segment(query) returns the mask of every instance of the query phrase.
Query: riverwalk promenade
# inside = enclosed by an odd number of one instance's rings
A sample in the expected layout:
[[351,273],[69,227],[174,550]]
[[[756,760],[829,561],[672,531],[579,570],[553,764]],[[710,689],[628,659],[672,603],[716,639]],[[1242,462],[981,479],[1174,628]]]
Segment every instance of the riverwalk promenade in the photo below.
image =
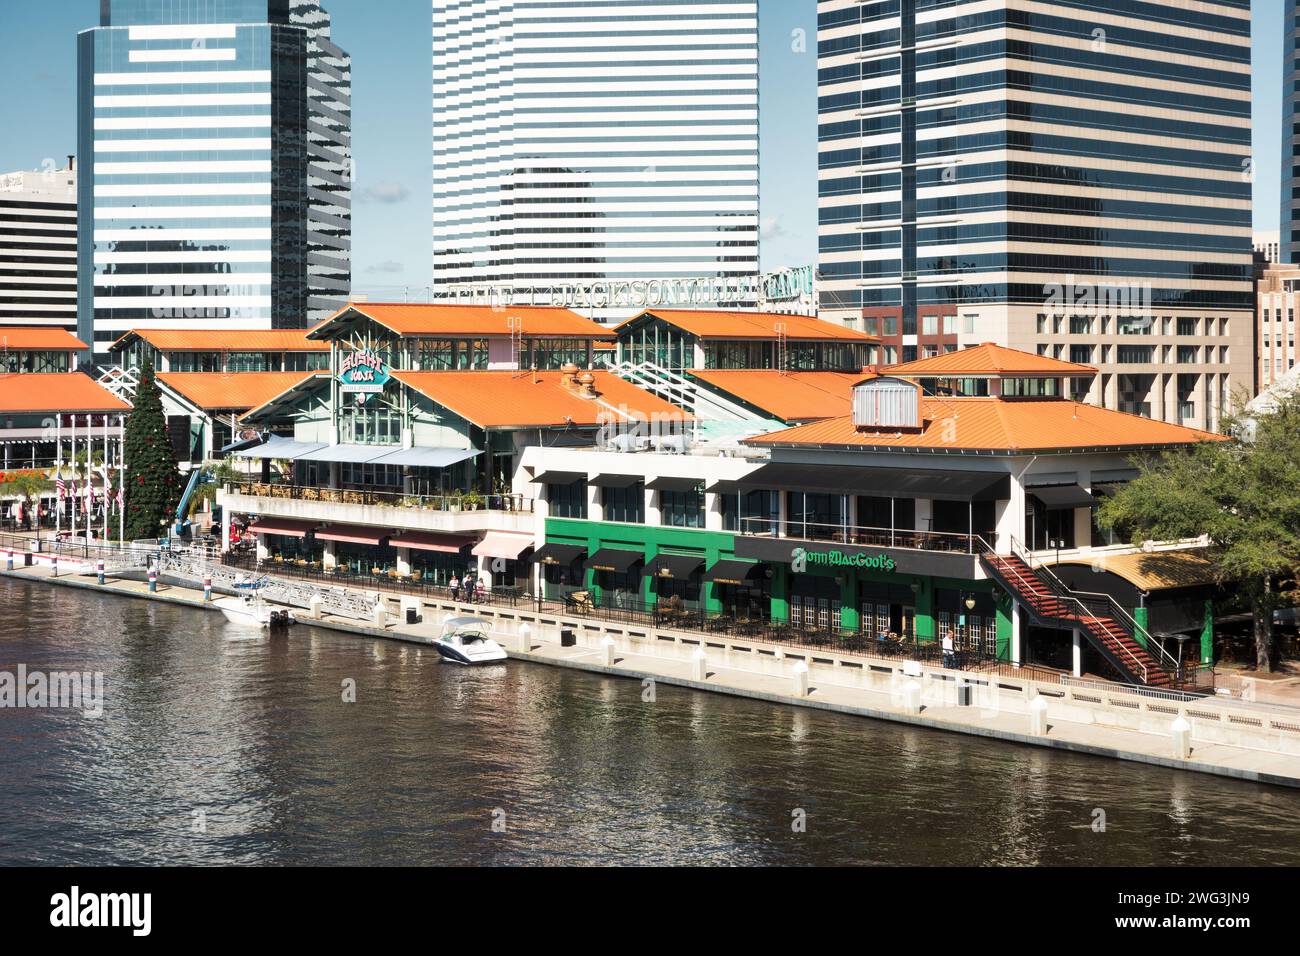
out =
[[[562,614],[371,593],[380,609],[368,619],[294,608],[301,622],[358,636],[429,645],[439,633],[443,619],[456,613],[482,616],[492,623],[494,635],[513,659],[638,680],[648,692],[659,684],[734,695],[786,706],[810,707],[952,732],[1282,786],[1300,787],[1300,710],[1210,698],[1191,699],[1102,684],[1065,685],[1025,678],[1011,672],[955,671],[914,662],[780,646],[757,641],[569,618]],[[173,579],[160,582],[155,592],[133,575],[109,577],[100,586],[94,574],[55,572],[46,564],[0,570],[3,576],[215,611],[200,587]],[[413,607],[421,620],[406,624],[406,609]]]

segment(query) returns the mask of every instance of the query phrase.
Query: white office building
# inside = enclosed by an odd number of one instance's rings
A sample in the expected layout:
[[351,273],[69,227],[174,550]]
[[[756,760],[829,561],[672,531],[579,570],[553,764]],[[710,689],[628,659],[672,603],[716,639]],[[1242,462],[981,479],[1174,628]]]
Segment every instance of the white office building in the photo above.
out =
[[509,290],[515,302],[529,302],[537,291],[573,283],[755,275],[758,265],[758,4],[752,0],[659,3],[600,0],[559,4],[537,0],[433,0],[433,219],[435,296],[472,285]]

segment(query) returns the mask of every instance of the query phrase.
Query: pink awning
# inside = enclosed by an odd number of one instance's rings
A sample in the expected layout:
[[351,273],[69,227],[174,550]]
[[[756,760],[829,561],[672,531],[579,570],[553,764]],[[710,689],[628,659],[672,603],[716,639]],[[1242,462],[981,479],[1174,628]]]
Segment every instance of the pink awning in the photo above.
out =
[[315,533],[316,540],[330,541],[374,546],[379,545],[382,539],[387,536],[386,529],[380,529],[362,526],[337,524],[328,526]]
[[303,537],[316,526],[319,522],[281,518],[258,518],[246,529],[248,533],[259,534],[268,534]]
[[457,535],[415,531],[401,532],[390,539],[390,546],[448,553],[457,553],[464,547],[472,542],[472,538]]
[[483,539],[472,548],[472,553],[477,556],[515,560],[525,550],[534,544],[532,536],[504,532],[488,532]]

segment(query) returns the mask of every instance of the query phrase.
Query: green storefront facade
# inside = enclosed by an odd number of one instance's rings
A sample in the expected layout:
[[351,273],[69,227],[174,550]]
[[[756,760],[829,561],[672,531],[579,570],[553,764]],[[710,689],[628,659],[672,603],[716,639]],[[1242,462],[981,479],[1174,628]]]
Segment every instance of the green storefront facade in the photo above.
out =
[[[810,542],[806,552],[796,540],[754,538],[728,532],[559,518],[546,518],[546,543],[580,547],[590,556],[604,549],[638,552],[647,568],[662,554],[685,555],[701,558],[706,569],[723,559],[758,563],[771,621],[796,622],[813,609],[809,595],[818,595],[823,607],[833,607],[839,630],[850,632],[883,630],[888,608],[893,608],[893,629],[898,629],[899,609],[903,609],[906,630],[919,642],[938,641],[943,627],[952,627],[960,635],[977,620],[983,642],[1003,660],[1010,660],[1012,632],[1010,599],[988,580],[960,575],[938,574],[908,566],[915,556],[889,552],[826,549]],[[721,585],[704,579],[699,586],[699,605],[705,613],[726,613]],[[637,601],[652,606],[661,599],[660,581],[654,574],[639,574]],[[597,606],[610,604],[610,596],[601,589],[602,574],[587,568],[579,585],[588,591]],[[963,602],[968,597],[978,602],[975,613],[969,616]]]

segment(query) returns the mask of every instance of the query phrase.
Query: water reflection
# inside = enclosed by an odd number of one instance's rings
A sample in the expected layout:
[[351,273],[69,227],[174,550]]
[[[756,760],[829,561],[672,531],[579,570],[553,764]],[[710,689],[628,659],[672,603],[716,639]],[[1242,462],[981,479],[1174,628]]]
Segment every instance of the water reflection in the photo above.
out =
[[[217,615],[0,580],[0,666],[105,671],[105,715],[96,721],[65,711],[0,710],[0,862],[95,863],[648,863],[1133,864],[1294,863],[1300,860],[1300,795],[1287,791],[706,694],[658,685],[655,703],[643,703],[640,682],[519,664],[473,669],[445,665],[424,649],[362,640],[300,626],[284,637],[248,636]],[[806,813],[807,831],[792,831],[793,812]],[[1092,827],[1096,808],[1106,811],[1105,833]],[[344,703],[345,681],[355,681],[356,703]],[[492,831],[494,811],[502,811],[505,832]]]

